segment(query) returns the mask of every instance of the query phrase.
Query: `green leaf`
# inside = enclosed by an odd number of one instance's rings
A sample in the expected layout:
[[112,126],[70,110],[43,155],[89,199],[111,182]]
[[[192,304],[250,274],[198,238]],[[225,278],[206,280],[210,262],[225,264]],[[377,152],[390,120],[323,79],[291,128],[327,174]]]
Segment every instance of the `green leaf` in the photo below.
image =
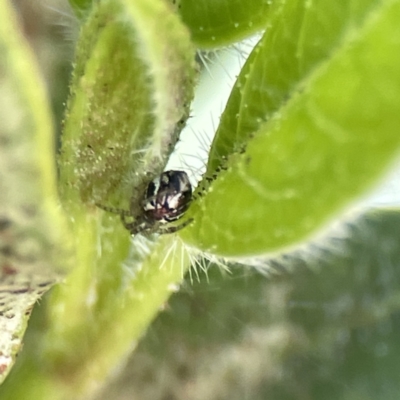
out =
[[[195,222],[180,234],[190,244],[217,255],[238,256],[260,254],[281,249],[306,239],[332,219],[379,178],[399,152],[400,106],[400,43],[397,39],[400,35],[400,2],[387,0],[383,2],[372,1],[353,4],[323,1],[308,7],[308,3],[286,2],[261,41],[238,80],[233,99],[226,109],[229,116],[222,118],[220,135],[215,140],[208,174],[216,174],[216,164],[223,163],[222,155],[230,155],[224,171],[220,172],[207,193],[194,203],[189,214]],[[321,24],[325,28],[319,37],[316,32]],[[268,70],[273,78],[261,79]]]
[[22,338],[34,303],[56,282],[62,278],[68,268],[69,242],[65,221],[58,204],[54,152],[53,123],[46,93],[46,89],[35,58],[32,53],[29,45],[23,35],[12,5],[7,1],[1,1],[0,7],[0,172],[0,320],[0,383],[6,377],[22,344]]
[[265,28],[269,15],[269,10],[274,2],[269,0],[232,0],[228,1],[222,0],[177,0],[177,9],[183,21],[190,30],[194,44],[198,47],[203,49],[207,49],[225,46],[236,42],[252,35]]
[[160,1],[103,1],[96,6],[83,27],[77,49],[76,62],[64,132],[61,160],[61,179],[64,198],[71,197],[87,203],[117,204],[128,208],[128,201],[132,194],[132,186],[145,185],[151,177],[160,173],[164,167],[188,115],[189,104],[192,97],[195,76],[194,51],[189,40],[188,34],[175,15]]
[[[241,148],[260,126],[264,122],[269,120],[274,113],[284,106],[290,97],[305,85],[305,81],[321,63],[329,61],[335,50],[349,40],[353,30],[359,30],[363,22],[374,10],[375,0],[364,0],[358,3],[324,1],[310,7],[303,1],[275,2],[271,14],[269,28],[248,59],[233,89],[214,141],[210,156],[209,171],[221,163],[221,158]],[[291,21],[283,24],[282,21]]]
[[[120,233],[110,231],[102,241],[100,245],[104,253],[104,261],[98,266],[103,270],[96,273],[100,279],[94,290],[98,298],[90,305],[72,301],[70,296],[66,295],[66,291],[81,293],[76,288],[60,287],[52,300],[49,328],[44,341],[44,352],[55,377],[67,375],[74,385],[69,385],[58,398],[67,399],[79,393],[83,398],[88,396],[100,382],[105,383],[111,372],[136,347],[137,343],[169,297],[177,288],[189,264],[189,260],[181,242],[170,236],[165,236],[154,244],[138,236],[134,239],[130,256],[124,266],[113,264],[112,253],[122,254],[115,242],[122,237]],[[74,274],[74,280],[70,278],[68,282],[77,282],[78,274]],[[78,311],[80,315],[71,315],[71,311]],[[47,380],[43,379],[41,383],[45,385]]]

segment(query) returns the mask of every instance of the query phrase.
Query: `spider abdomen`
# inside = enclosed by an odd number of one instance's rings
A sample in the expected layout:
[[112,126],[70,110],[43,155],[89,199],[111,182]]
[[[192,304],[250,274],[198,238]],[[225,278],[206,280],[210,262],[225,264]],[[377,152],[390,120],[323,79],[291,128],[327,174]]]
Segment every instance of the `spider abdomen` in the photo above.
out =
[[149,183],[143,202],[143,207],[146,218],[149,222],[153,220],[165,223],[175,221],[182,217],[189,206],[192,195],[192,190],[190,182],[186,173],[182,171],[171,170],[162,173],[161,175]]

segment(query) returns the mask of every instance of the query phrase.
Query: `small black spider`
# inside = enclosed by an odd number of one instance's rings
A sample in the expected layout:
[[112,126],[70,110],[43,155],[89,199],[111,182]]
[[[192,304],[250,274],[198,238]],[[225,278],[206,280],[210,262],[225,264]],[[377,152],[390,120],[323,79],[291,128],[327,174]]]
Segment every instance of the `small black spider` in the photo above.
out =
[[120,214],[122,222],[125,227],[131,234],[135,235],[139,233],[157,233],[162,234],[173,233],[183,228],[193,221],[191,219],[186,221],[179,225],[165,227],[164,225],[177,220],[181,218],[187,210],[192,198],[192,188],[186,172],[171,170],[162,173],[161,175],[149,183],[138,208],[136,204],[131,204],[130,211],[107,207],[96,203],[96,205],[106,211]]

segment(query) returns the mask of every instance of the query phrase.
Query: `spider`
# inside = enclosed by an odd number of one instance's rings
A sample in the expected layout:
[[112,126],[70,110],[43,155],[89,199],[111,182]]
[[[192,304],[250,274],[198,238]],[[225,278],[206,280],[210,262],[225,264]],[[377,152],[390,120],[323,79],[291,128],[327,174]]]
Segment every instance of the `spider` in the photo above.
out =
[[181,218],[187,210],[192,198],[192,188],[190,182],[186,173],[182,171],[171,170],[162,173],[161,175],[149,183],[138,208],[135,204],[131,204],[130,211],[107,207],[99,204],[95,204],[103,210],[119,214],[123,224],[128,231],[133,235],[140,233],[148,234],[155,233],[164,234],[173,233],[185,227],[192,222],[192,218],[178,225],[172,226],[164,226]]

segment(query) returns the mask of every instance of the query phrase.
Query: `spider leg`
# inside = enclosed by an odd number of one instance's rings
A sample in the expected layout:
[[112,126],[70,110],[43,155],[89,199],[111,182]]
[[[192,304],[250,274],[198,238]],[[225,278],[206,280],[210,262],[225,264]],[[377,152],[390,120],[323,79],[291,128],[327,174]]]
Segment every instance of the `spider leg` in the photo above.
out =
[[113,213],[118,214],[122,217],[122,216],[126,217],[127,216],[131,216],[131,212],[127,210],[105,206],[98,203],[95,203],[96,206],[101,209],[105,211]]
[[172,226],[164,228],[160,228],[159,230],[159,234],[169,234],[174,233],[184,228],[193,222],[194,219],[192,218],[189,219],[179,225]]
[[122,220],[124,227],[129,231],[131,235],[135,235],[141,231],[138,226],[135,222],[129,222],[131,223],[124,221],[126,220]]
[[133,216],[131,214],[127,215],[120,215],[123,226],[129,231],[131,235],[135,235],[139,233],[145,234],[148,233],[152,233],[152,227],[148,225],[148,224],[145,219],[138,217],[137,217],[132,221]]
[[124,227],[132,233],[135,233],[132,231],[135,231],[138,225],[136,220],[133,221],[129,218],[132,217],[128,214],[120,214],[120,218]]

